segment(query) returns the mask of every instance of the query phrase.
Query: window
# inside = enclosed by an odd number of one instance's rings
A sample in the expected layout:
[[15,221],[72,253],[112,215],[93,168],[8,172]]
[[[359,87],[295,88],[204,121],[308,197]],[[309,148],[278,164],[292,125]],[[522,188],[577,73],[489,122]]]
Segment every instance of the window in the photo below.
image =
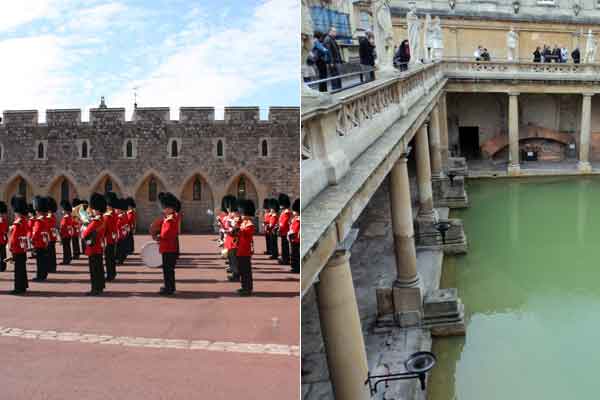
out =
[[148,189],[148,198],[150,202],[156,202],[157,200],[157,191],[158,193],[157,183],[155,178],[151,178],[149,182]]
[[112,192],[113,190],[113,186],[112,182],[110,178],[107,178],[106,180],[104,190],[105,188],[105,193]]
[[349,14],[343,13],[319,6],[313,6],[311,9],[311,14],[314,30],[322,32],[326,34],[331,27],[335,27],[337,32],[336,39],[344,39],[347,41],[351,41],[352,37]]
[[133,158],[133,144],[131,140],[128,140],[126,143],[126,158]]
[[167,150],[168,158],[180,158],[183,156],[181,155],[182,149],[182,143],[181,138],[170,138],[167,145]]
[[67,201],[71,200],[70,199],[70,189],[68,181],[65,179],[64,178],[61,184],[61,194],[60,199],[61,197],[61,202],[66,200]]
[[44,159],[45,157],[45,151],[44,144],[42,143],[38,143],[37,154],[37,158],[40,159]]
[[87,142],[83,141],[81,145],[81,158],[87,159],[88,157],[88,146]]
[[246,186],[245,179],[243,176],[239,178],[238,184],[237,195],[238,199],[245,199],[246,197]]
[[171,143],[171,157],[175,158],[178,157],[178,145],[177,141],[173,140]]
[[201,180],[197,177],[196,176],[193,186],[193,200],[196,201],[200,201],[201,199],[201,193],[202,189]]
[[264,157],[268,157],[268,143],[266,139],[263,139],[261,142],[261,156]]
[[224,150],[223,141],[218,139],[216,149],[217,153],[217,157],[223,157],[224,155]]
[[26,197],[27,191],[27,184],[25,180],[21,178],[19,179],[18,188],[18,194],[24,197]]

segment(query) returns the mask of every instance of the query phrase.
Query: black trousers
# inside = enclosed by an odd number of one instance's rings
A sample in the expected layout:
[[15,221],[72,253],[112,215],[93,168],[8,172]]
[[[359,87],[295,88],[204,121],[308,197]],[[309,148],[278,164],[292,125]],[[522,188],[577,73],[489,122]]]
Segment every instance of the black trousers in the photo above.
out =
[[236,253],[237,253],[237,249],[229,249],[228,251],[229,269],[231,270],[231,274],[235,277],[239,276],[239,265],[238,265]]
[[80,239],[81,249],[81,254],[85,254],[85,252],[86,246],[85,241],[84,239]]
[[104,269],[103,265],[102,254],[95,254],[88,257],[90,275],[91,285],[91,290],[94,292],[102,292],[105,287],[105,280]]
[[271,257],[269,258],[276,259],[279,257],[278,242],[277,234],[276,233],[272,233],[270,236],[271,240]]
[[[328,75],[327,70],[327,65],[322,61],[317,61],[316,65],[318,72],[318,79],[321,80],[326,79]],[[327,92],[327,82],[323,82],[319,83],[319,91],[322,92]]]
[[293,243],[292,241],[291,246],[291,262],[292,272],[296,273],[300,272],[300,243]]
[[79,259],[79,258],[81,254],[79,238],[76,236],[75,236],[71,238],[73,254],[73,256],[72,258],[76,260]]
[[129,232],[129,233],[127,237],[127,254],[129,255],[134,253],[134,246],[135,248],[134,240],[134,236],[133,232]]
[[289,243],[288,239],[286,234],[286,236],[281,236],[281,256],[282,254],[281,260],[283,264],[289,264],[290,262],[290,250]]
[[265,232],[265,240],[266,250],[266,254],[269,255],[271,254],[271,243],[270,234],[269,234]]
[[21,254],[13,254],[13,258],[15,263],[14,276],[14,290],[17,292],[25,292],[28,287],[28,280],[27,276],[26,263],[27,257],[25,253]]
[[62,264],[66,265],[70,264],[72,259],[71,244],[71,238],[65,238],[61,240],[63,252],[63,259]]
[[175,277],[175,267],[177,259],[177,253],[162,253],[162,258],[163,266],[162,264],[165,291],[169,292],[173,292],[176,290]]
[[46,280],[48,275],[48,250],[45,248],[35,249],[36,265],[36,279]]
[[6,271],[7,265],[5,261],[4,261],[6,258],[6,245],[0,245],[0,272],[2,272]]
[[[339,75],[338,65],[336,64],[331,64],[329,67],[329,75],[330,77],[334,77]],[[341,89],[342,85],[342,83],[341,79],[333,79],[331,82],[331,86],[332,90]]]
[[120,265],[124,262],[126,254],[125,253],[125,241],[126,240],[122,239],[116,242],[116,263]]
[[56,243],[55,241],[51,241],[48,245],[48,272],[55,273],[57,270],[57,266],[56,247]]
[[251,292],[253,289],[252,266],[251,263],[251,256],[237,256],[237,260],[240,273],[241,283],[242,289],[244,289]]
[[116,254],[115,243],[111,244],[106,244],[104,251],[104,255],[106,270],[106,279],[110,281],[114,279],[117,275],[116,268],[116,262],[115,258]]

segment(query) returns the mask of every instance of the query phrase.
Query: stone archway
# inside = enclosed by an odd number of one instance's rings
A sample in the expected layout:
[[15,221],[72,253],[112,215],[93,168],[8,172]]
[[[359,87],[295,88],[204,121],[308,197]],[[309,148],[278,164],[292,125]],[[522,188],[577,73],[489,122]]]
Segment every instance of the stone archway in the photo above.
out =
[[182,204],[183,213],[182,226],[183,233],[213,232],[214,217],[208,215],[207,210],[214,210],[215,206],[213,190],[209,182],[200,173],[196,173],[187,178],[179,194]]
[[138,185],[134,193],[134,197],[136,202],[137,220],[137,226],[138,232],[147,233],[152,222],[159,216],[161,211],[158,199],[158,193],[167,191],[166,186],[162,179],[153,173],[145,174],[145,177]]
[[92,185],[91,188],[90,194],[95,192],[103,194],[107,192],[107,191],[111,191],[117,194],[117,196],[122,197],[124,193],[123,188],[120,183],[120,182],[116,177],[109,173],[101,173]]
[[35,193],[34,188],[31,182],[27,178],[20,174],[18,174],[13,177],[6,182],[5,186],[4,195],[3,199],[9,204],[12,197],[17,194],[24,195],[26,198],[28,203],[30,203]]
[[259,196],[256,184],[251,177],[244,173],[241,173],[233,179],[227,188],[226,193],[227,194],[233,195],[237,198],[243,198],[248,199],[253,201],[258,210],[262,204],[259,204]]
[[50,184],[48,190],[48,195],[54,198],[59,205],[61,201],[65,199],[71,202],[74,198],[79,197],[79,193],[77,189],[77,185],[74,183],[72,179],[64,175],[58,175]]

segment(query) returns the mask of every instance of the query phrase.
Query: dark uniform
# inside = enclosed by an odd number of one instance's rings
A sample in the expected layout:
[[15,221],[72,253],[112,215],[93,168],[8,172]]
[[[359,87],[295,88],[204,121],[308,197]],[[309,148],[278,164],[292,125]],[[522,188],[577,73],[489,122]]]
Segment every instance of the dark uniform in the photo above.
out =
[[74,233],[72,212],[72,208],[70,202],[66,200],[61,201],[61,206],[64,211],[60,224],[60,230],[59,230],[63,252],[63,258],[62,265],[68,265],[72,262],[72,257],[71,244]]
[[28,284],[26,265],[26,254],[28,247],[28,222],[26,216],[28,209],[27,203],[24,197],[20,196],[14,196],[11,200],[11,205],[15,214],[15,219],[10,229],[9,242],[9,246],[15,266],[14,271],[14,290],[10,293],[15,294],[20,294],[26,292]]
[[104,222],[101,215],[106,211],[106,201],[104,197],[98,193],[94,193],[90,198],[89,206],[90,211],[90,222],[82,234],[82,238],[86,244],[85,254],[88,256],[89,268],[90,272],[91,290],[88,294],[93,296],[101,294],[105,287],[105,279],[103,263]]

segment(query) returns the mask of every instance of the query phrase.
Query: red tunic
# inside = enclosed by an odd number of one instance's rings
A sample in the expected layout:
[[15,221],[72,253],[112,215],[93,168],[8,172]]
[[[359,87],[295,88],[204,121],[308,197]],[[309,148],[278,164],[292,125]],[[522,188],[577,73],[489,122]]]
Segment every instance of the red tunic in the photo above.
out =
[[49,213],[47,216],[48,231],[50,239],[48,239],[52,242],[56,242],[58,239],[58,233],[56,227],[56,217],[53,213]]
[[288,209],[284,209],[281,213],[279,219],[279,233],[281,237],[286,237],[289,230],[289,226],[291,217],[291,211]]
[[231,226],[231,224],[235,219],[232,217],[227,217],[225,220],[225,231],[226,235],[224,243],[224,247],[229,250],[238,248],[238,241],[236,235],[234,234],[234,230]]
[[71,214],[64,214],[61,220],[60,227],[60,236],[62,240],[71,239],[74,235],[74,230],[73,226],[74,222],[72,217]]
[[291,242],[295,244],[300,243],[300,216],[298,215],[294,217],[293,216],[292,222],[290,227],[290,231],[292,234]]
[[80,222],[78,218],[72,218],[73,227],[74,237],[79,237],[80,235]]
[[179,217],[177,213],[174,213],[164,218],[161,227],[159,239],[159,251],[161,254],[166,253],[176,253],[178,249],[177,241],[179,228]]
[[48,225],[46,217],[41,216],[34,219],[34,220],[31,238],[34,249],[43,249],[47,247],[49,240]]
[[32,217],[27,219],[27,237],[30,238],[32,237],[33,232],[33,228],[35,221],[35,217]]
[[253,236],[255,232],[255,226],[251,220],[244,220],[241,225],[238,236],[239,242],[236,255],[239,256],[252,256],[253,252]]
[[269,231],[272,232],[273,232],[274,229],[278,222],[278,218],[277,213],[273,213],[273,212],[269,214]]
[[127,222],[129,229],[131,232],[135,232],[136,222],[136,215],[135,211],[131,210],[128,210],[126,215],[127,217]]
[[[104,231],[104,224],[102,218],[98,217],[94,217],[83,232],[82,237],[86,241],[85,254],[89,256],[95,255],[103,253]],[[92,242],[91,237],[93,232],[96,232],[96,236]]]
[[116,243],[118,238],[117,225],[117,217],[114,211],[109,211],[104,214],[103,217],[105,229],[105,238],[106,244],[111,245]]
[[117,217],[117,221],[116,226],[117,224],[118,236],[117,241],[121,241],[122,240],[126,237],[129,230],[129,226],[127,221],[127,217],[126,213],[120,213]]
[[8,240],[8,231],[9,227],[8,222],[8,218],[5,216],[0,216],[0,244],[1,246],[5,246],[7,244]]
[[11,228],[9,242],[9,246],[11,254],[22,254],[26,253],[28,228],[28,221],[22,218],[18,217],[14,222]]

